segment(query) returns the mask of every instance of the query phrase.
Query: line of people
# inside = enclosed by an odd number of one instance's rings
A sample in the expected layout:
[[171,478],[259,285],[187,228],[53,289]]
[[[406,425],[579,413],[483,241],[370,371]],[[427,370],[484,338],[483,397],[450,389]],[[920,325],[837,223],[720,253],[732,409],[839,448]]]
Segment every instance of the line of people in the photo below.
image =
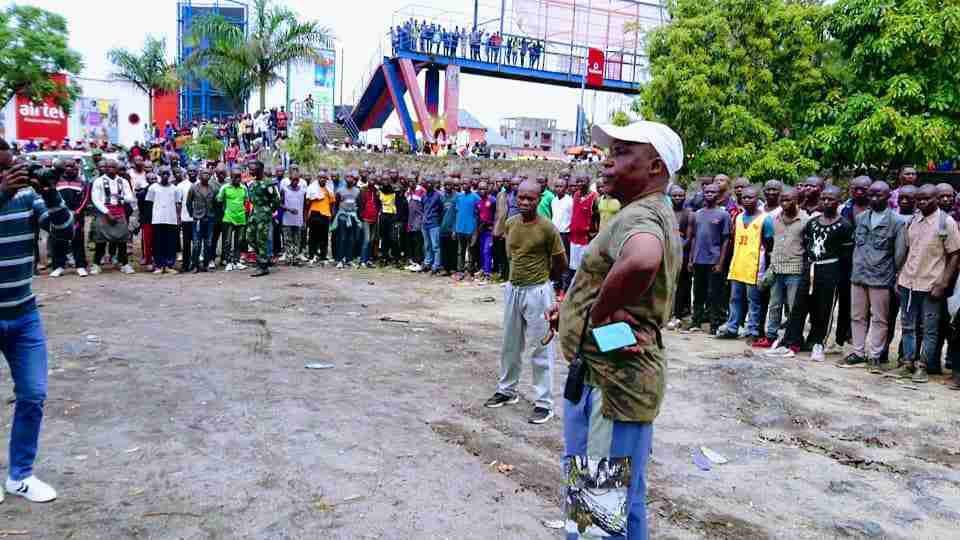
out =
[[[848,198],[839,188],[814,175],[793,188],[773,179],[757,187],[744,178],[730,179],[726,174],[701,178],[697,192],[691,197],[677,184],[669,192],[684,243],[684,267],[679,277],[673,318],[667,328],[701,332],[705,324],[717,339],[748,339],[753,347],[768,350],[765,355],[788,358],[808,350],[813,361],[824,361],[830,327],[836,327],[835,345],[850,345],[850,352],[838,362],[844,366],[866,364],[873,373],[884,373],[899,366],[898,374],[920,384],[929,381],[929,375],[943,375],[943,343],[948,343],[945,368],[952,369],[960,352],[960,330],[952,324],[955,312],[948,310],[947,298],[953,293],[960,259],[960,206],[951,184],[917,184],[916,170],[907,166],[900,171],[897,189],[863,175],[850,180]],[[898,314],[902,333],[896,367],[888,362]],[[960,390],[959,368],[953,372],[951,387]]]
[[486,32],[479,28],[472,31],[457,26],[451,31],[441,25],[410,19],[401,25],[391,28],[391,40],[394,54],[400,51],[415,51],[451,57],[469,58],[475,61],[485,61],[491,63],[500,63],[533,68],[540,67],[545,45],[545,41],[519,36],[505,36],[498,32]]
[[[72,265],[80,276],[102,273],[104,264],[112,263],[124,274],[136,272],[129,256],[136,236],[140,238],[142,270],[165,273],[243,270],[256,262],[259,276],[272,264],[334,265],[338,268],[388,265],[464,279],[508,278],[509,268],[503,231],[505,220],[518,213],[516,186],[528,177],[536,181],[545,192],[537,211],[560,231],[570,265],[561,285],[568,287],[588,240],[616,210],[616,201],[592,190],[593,178],[587,171],[567,172],[549,182],[545,173],[523,172],[492,177],[477,167],[440,176],[416,170],[362,168],[343,172],[320,169],[315,174],[298,168],[268,167],[252,159],[243,167],[220,162],[182,167],[175,153],[158,165],[137,156],[129,166],[97,155],[85,182],[76,161],[50,163],[57,178],[57,188],[78,223],[70,240],[52,241],[53,267],[50,276],[59,278]],[[87,241],[94,243],[92,261],[87,255]]]

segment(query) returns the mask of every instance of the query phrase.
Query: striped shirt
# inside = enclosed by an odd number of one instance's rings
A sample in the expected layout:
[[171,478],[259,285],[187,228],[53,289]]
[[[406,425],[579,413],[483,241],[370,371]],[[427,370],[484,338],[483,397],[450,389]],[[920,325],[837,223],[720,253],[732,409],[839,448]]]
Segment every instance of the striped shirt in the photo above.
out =
[[54,189],[49,189],[43,197],[31,189],[24,188],[11,197],[6,193],[0,191],[0,320],[10,320],[18,318],[36,308],[35,296],[31,288],[34,269],[34,238],[36,227],[48,228],[54,236],[67,240],[72,237],[73,215],[65,205],[59,193]]

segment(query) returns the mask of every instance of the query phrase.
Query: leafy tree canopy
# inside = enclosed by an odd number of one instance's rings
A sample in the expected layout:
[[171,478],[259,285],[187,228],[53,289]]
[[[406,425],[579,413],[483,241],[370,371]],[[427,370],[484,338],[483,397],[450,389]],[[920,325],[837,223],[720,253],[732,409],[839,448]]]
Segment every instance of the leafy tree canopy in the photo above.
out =
[[49,75],[55,73],[78,74],[83,66],[80,55],[68,47],[68,31],[65,17],[34,7],[13,4],[0,11],[0,109],[19,93],[37,102],[51,96],[65,111],[69,111],[73,102],[80,94],[80,87],[72,80],[65,87],[51,80]]
[[824,59],[829,49],[824,30],[827,11],[819,3],[784,0],[670,0],[670,23],[648,34],[647,41],[651,79],[634,105],[634,110],[645,118],[656,119],[674,127],[682,137],[688,153],[687,170],[694,174],[710,173],[747,174],[754,182],[774,178],[792,182],[816,170],[819,164],[802,153],[798,142],[809,128],[805,122],[807,108],[823,98],[830,78]]
[[869,170],[880,172],[906,164],[925,164],[929,161],[955,157],[960,153],[960,4],[954,0],[839,0],[832,8],[828,23],[830,35],[835,39],[838,58],[850,76],[821,103],[814,103],[808,112],[808,121],[817,126],[805,144],[806,151],[826,164],[851,168],[865,167]]

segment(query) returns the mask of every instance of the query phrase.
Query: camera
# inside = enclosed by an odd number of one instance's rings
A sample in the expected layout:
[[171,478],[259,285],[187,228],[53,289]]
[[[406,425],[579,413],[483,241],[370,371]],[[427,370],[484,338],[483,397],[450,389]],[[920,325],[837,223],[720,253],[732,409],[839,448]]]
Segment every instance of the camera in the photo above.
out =
[[51,186],[55,184],[58,178],[57,172],[53,168],[45,167],[38,163],[33,162],[28,165],[27,172],[29,177],[37,181],[42,186]]

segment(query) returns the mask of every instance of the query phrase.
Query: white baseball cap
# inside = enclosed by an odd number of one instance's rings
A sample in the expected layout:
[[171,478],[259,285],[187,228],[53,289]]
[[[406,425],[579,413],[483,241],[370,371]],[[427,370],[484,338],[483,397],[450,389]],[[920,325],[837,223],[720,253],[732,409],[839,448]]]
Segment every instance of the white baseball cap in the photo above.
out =
[[626,126],[620,127],[611,124],[595,125],[592,130],[592,139],[594,144],[604,147],[609,147],[614,140],[638,143],[643,143],[652,145],[666,165],[671,177],[682,168],[684,156],[682,139],[669,127],[660,123],[648,121],[638,121]]

